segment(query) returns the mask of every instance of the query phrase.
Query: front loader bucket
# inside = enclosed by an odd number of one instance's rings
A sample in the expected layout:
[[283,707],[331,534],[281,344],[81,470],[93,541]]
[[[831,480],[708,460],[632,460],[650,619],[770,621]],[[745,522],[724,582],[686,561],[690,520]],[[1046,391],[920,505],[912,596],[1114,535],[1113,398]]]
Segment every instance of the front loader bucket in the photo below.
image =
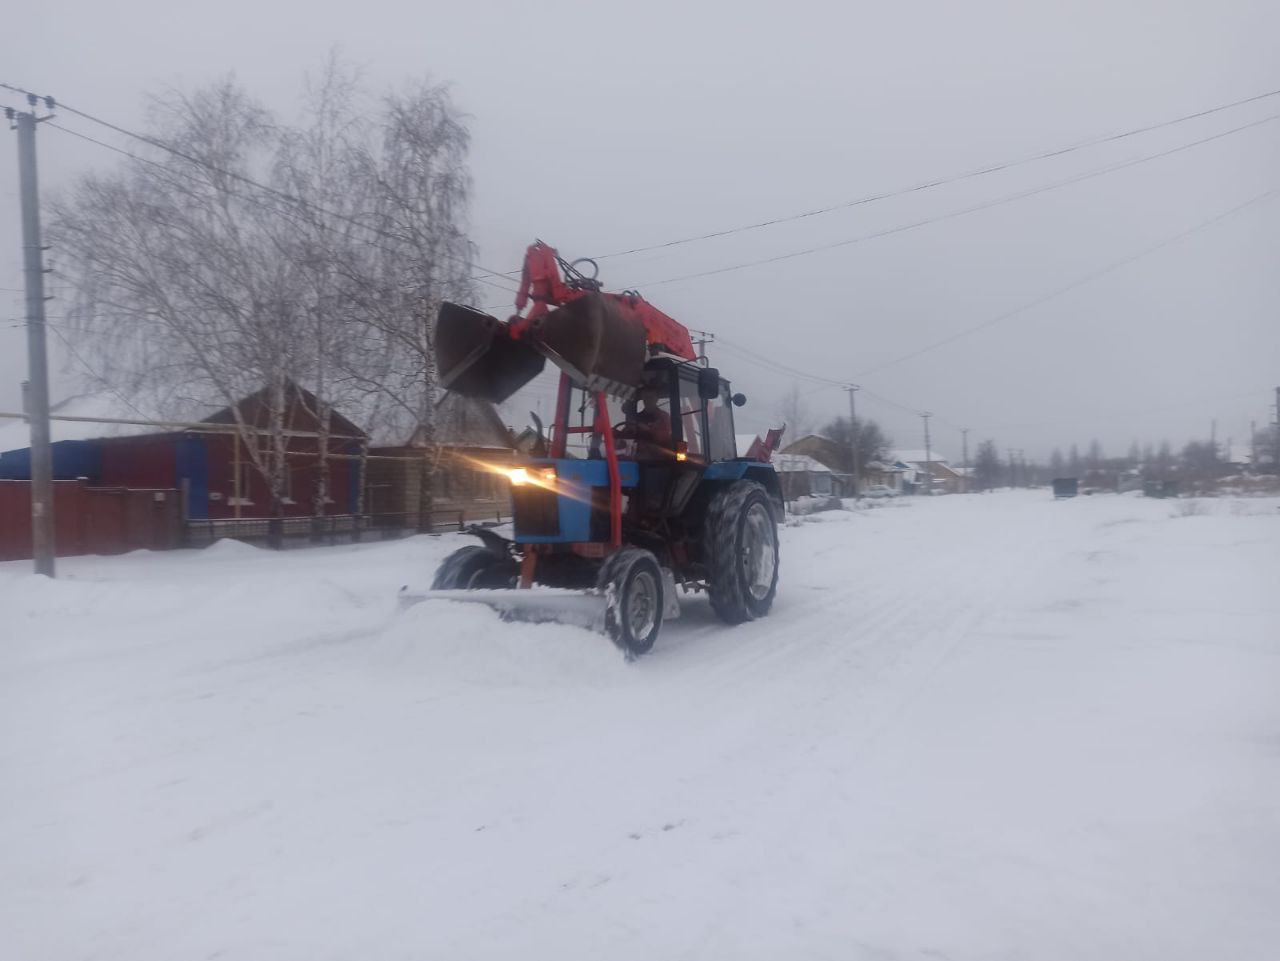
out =
[[590,390],[628,398],[640,386],[646,355],[646,339],[643,324],[637,319],[622,312],[612,299],[593,292],[549,312],[534,322],[530,337],[556,365],[569,374],[576,384]]
[[435,333],[435,343],[440,383],[444,389],[496,403],[504,401],[539,374],[545,366],[545,357],[529,343],[512,339],[505,323],[492,316],[472,308],[446,302],[439,308]]

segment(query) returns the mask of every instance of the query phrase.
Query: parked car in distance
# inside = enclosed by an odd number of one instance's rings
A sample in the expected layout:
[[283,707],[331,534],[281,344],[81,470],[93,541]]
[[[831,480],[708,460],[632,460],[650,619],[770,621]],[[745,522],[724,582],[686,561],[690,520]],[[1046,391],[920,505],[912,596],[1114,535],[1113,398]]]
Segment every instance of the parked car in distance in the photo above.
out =
[[868,486],[863,492],[863,496],[871,498],[890,498],[898,496],[898,492],[886,485],[880,484]]

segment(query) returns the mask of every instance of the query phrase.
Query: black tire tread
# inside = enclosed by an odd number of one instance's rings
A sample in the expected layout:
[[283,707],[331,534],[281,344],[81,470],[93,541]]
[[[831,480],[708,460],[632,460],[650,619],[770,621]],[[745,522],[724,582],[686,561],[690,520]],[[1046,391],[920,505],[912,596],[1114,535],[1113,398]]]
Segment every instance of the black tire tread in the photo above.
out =
[[663,594],[665,587],[659,562],[651,552],[639,547],[625,546],[609,555],[598,572],[598,588],[602,591],[608,591],[611,586],[617,594],[617,603],[622,603],[622,597],[629,576],[637,563],[650,564],[657,579],[658,600],[657,627],[648,638],[639,639],[631,638],[617,617],[618,610],[612,604],[606,609],[605,624],[606,633],[626,654],[629,659],[633,659],[650,651],[661,631],[663,620]]
[[472,580],[479,574],[494,573],[503,568],[510,566],[514,573],[514,565],[509,559],[500,557],[485,547],[470,545],[458,549],[446,557],[433,578],[432,590],[470,589]]
[[767,492],[757,481],[740,480],[719,491],[712,499],[708,509],[705,525],[706,568],[710,600],[713,608],[722,621],[733,626],[767,615],[776,591],[776,569],[775,587],[763,601],[754,602],[745,593],[739,566],[738,543],[743,516],[753,501],[758,500],[764,504],[772,519],[775,514]]

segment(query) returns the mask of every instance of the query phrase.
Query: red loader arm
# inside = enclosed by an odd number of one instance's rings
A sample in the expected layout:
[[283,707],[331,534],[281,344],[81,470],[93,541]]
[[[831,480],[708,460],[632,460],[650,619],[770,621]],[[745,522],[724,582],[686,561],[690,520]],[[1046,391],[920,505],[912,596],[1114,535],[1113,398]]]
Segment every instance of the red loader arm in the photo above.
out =
[[[548,312],[551,307],[562,306],[600,290],[596,280],[578,276],[565,283],[560,271],[561,259],[556,250],[536,240],[526,251],[520,284],[515,301],[518,316],[531,302],[527,315],[512,319],[512,335],[518,337],[523,335],[531,323]],[[697,360],[690,334],[686,327],[646,301],[637,292],[629,291],[621,294],[603,293],[603,297],[613,301],[624,315],[628,315],[639,321],[644,328],[648,344],[687,360]],[[571,265],[566,265],[566,270],[576,274]]]

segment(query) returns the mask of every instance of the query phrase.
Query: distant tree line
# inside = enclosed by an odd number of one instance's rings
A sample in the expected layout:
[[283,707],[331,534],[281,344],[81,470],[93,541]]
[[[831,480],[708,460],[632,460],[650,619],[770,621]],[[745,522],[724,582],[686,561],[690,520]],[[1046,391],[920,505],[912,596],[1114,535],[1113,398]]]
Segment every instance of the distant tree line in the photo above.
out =
[[978,445],[973,465],[972,484],[978,491],[1007,486],[1041,486],[1056,478],[1075,477],[1090,485],[1109,488],[1123,485],[1123,481],[1176,480],[1184,482],[1192,489],[1205,486],[1244,470],[1257,474],[1277,474],[1277,431],[1269,427],[1251,438],[1249,465],[1231,461],[1227,445],[1208,439],[1190,441],[1176,452],[1167,440],[1157,444],[1132,442],[1124,456],[1107,456],[1098,440],[1090,441],[1083,456],[1077,443],[1070,445],[1065,454],[1061,448],[1055,448],[1046,462],[1041,463],[1023,456],[1021,451],[1007,452],[1003,458],[994,441],[985,439]]

